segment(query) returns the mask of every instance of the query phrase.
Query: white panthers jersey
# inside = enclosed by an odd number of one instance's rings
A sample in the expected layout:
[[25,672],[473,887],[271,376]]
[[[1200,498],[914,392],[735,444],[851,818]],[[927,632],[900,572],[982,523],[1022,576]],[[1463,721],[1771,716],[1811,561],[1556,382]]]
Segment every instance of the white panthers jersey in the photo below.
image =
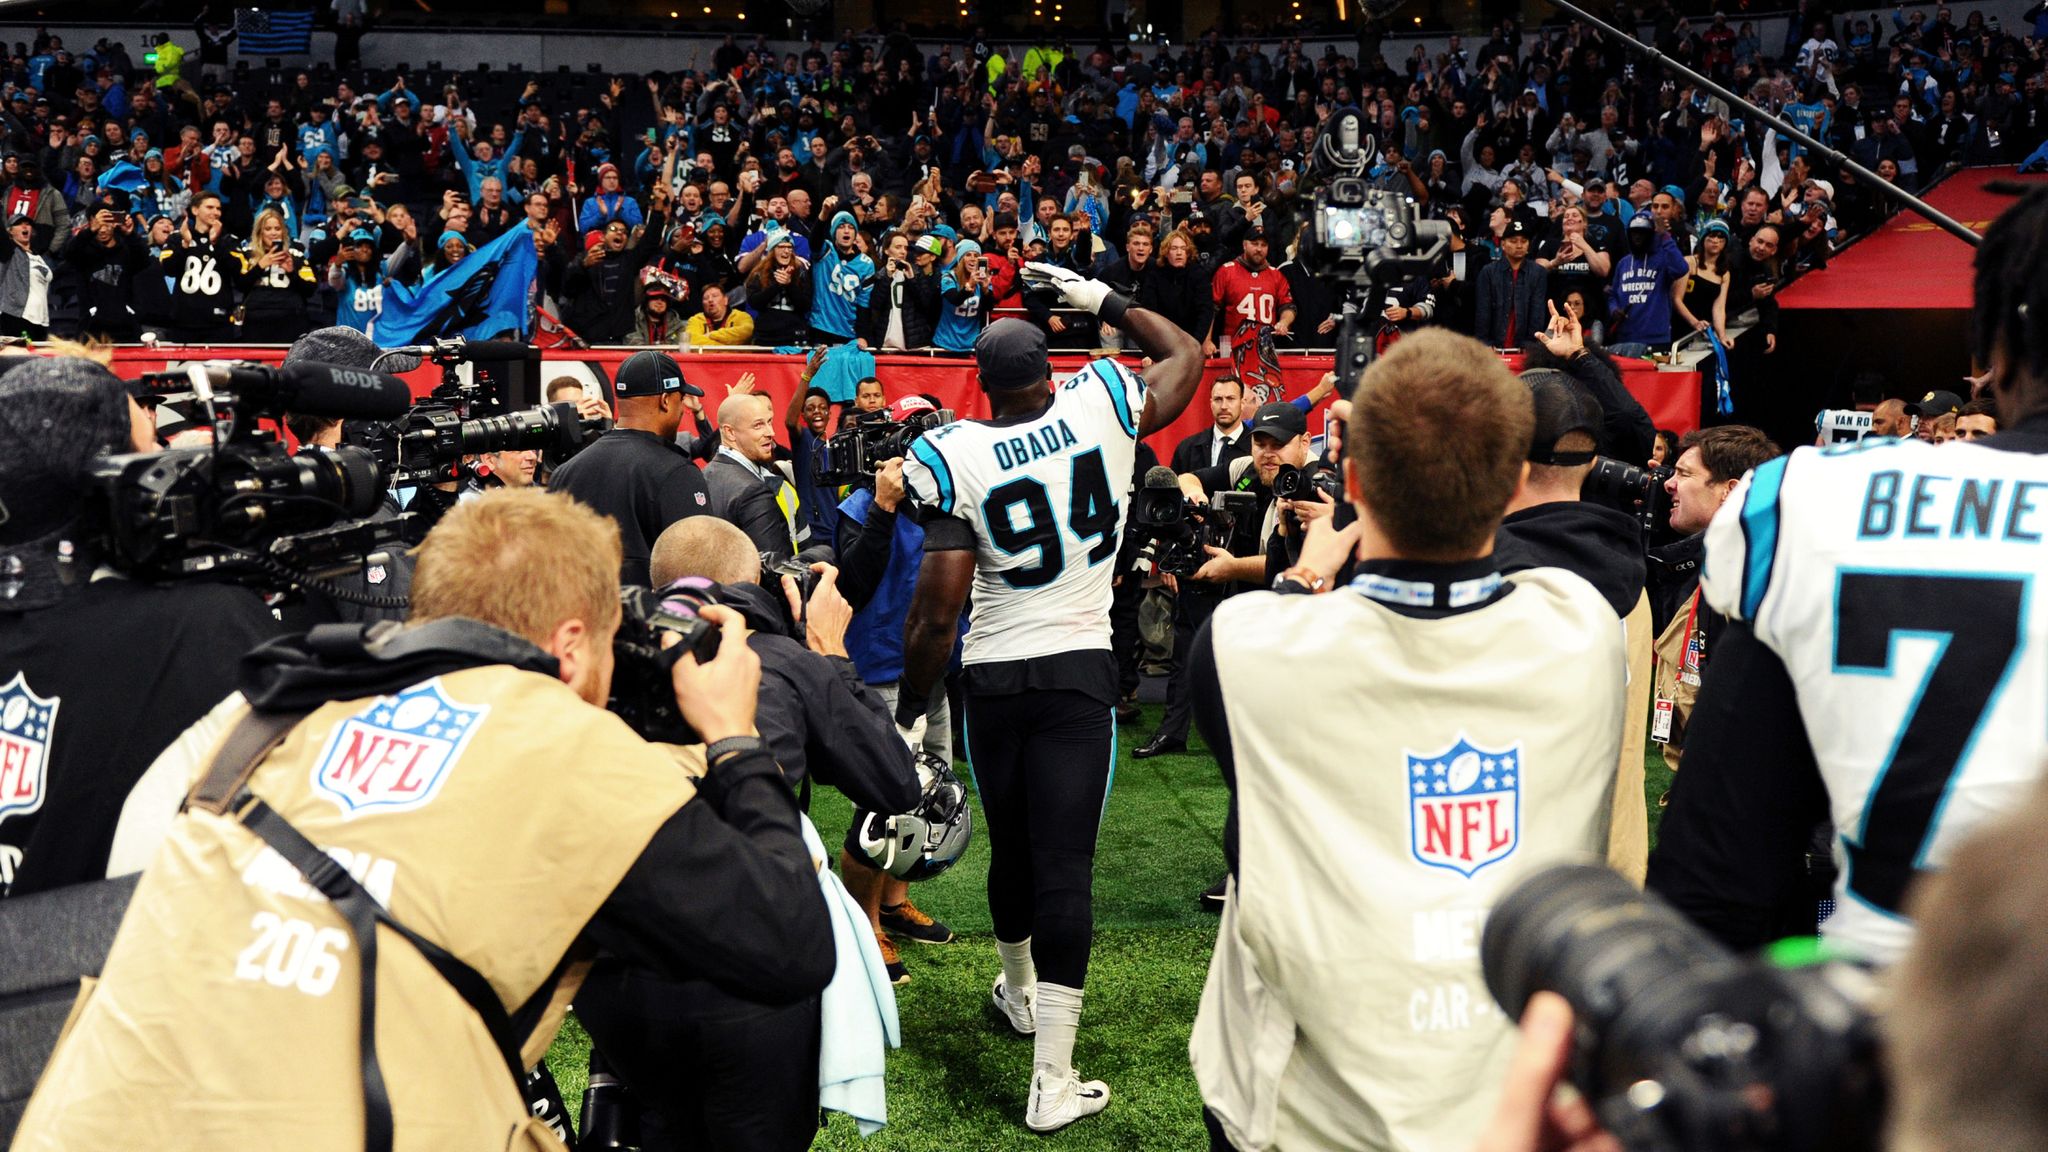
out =
[[1050,406],[1036,418],[1004,423],[961,421],[935,429],[914,443],[903,468],[906,487],[915,500],[968,522],[976,537],[976,567],[969,628],[962,651],[965,664],[988,663],[1110,647],[1109,613],[1114,569],[1134,467],[1136,438],[1144,401],[1143,380],[1125,366],[1107,358],[1094,360],[1055,387]]
[[1884,439],[1795,452],[1757,468],[1722,507],[1708,531],[1702,586],[1713,608],[1750,624],[1788,671],[1831,807],[1841,866],[1835,914],[1823,925],[1823,933],[1878,961],[1896,960],[1912,939],[1902,902],[1916,873],[1937,868],[1975,828],[2018,807],[2048,762],[2048,609],[2042,540],[2048,535],[2048,457],[1953,442],[1942,447]]

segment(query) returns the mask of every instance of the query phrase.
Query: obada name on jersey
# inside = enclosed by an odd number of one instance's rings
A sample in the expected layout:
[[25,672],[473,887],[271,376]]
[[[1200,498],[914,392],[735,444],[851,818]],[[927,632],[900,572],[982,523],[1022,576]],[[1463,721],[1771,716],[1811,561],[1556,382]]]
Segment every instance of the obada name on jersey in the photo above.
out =
[[1880,540],[1897,536],[1908,539],[1995,539],[2023,543],[2042,542],[2043,515],[2048,513],[2036,500],[2048,486],[2048,481],[2008,478],[1962,478],[1921,473],[1909,477],[1903,470],[1873,472],[1868,481],[1859,520],[1859,540]]
[[1042,459],[1067,447],[1078,446],[1078,439],[1063,418],[1051,424],[1027,430],[1024,435],[996,441],[992,445],[995,458],[1000,469],[1007,471],[1033,460]]

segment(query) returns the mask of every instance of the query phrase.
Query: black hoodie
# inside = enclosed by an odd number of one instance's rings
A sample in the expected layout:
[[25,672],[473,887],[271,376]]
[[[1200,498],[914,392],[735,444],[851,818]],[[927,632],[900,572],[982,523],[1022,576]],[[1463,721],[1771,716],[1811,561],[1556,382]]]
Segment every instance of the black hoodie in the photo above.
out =
[[1620,619],[1633,612],[1646,587],[1646,564],[1640,526],[1634,518],[1612,507],[1584,501],[1564,501],[1541,504],[1507,515],[1496,536],[1495,558],[1503,575],[1540,567],[1557,567],[1583,577],[1597,589]]

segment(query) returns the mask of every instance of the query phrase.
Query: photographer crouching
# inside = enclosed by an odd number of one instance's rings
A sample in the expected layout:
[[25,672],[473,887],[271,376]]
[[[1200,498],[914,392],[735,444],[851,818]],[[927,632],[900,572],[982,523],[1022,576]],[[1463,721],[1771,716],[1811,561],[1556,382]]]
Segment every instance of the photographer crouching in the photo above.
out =
[[231,584],[190,582],[157,585],[125,577],[111,569],[98,541],[104,529],[89,512],[93,464],[110,454],[155,451],[148,417],[121,380],[92,359],[17,357],[0,364],[0,569],[0,806],[0,894],[19,895],[105,877],[122,805],[155,756],[232,689],[235,661],[280,630],[259,596]]
[[330,628],[268,644],[242,663],[235,697],[217,710],[232,730],[216,751],[189,752],[179,769],[194,785],[142,881],[97,985],[83,997],[23,1119],[16,1148],[235,1146],[385,1152],[399,1133],[407,1147],[561,1147],[523,1103],[519,1078],[546,1050],[587,958],[596,948],[673,979],[705,979],[761,1003],[795,1003],[818,993],[834,971],[832,933],[793,797],[754,724],[760,666],[738,613],[708,605],[687,638],[671,647],[674,708],[704,742],[701,750],[657,748],[603,709],[613,679],[621,549],[616,526],[578,504],[528,488],[487,493],[449,510],[418,550],[411,624]]
[[[576,999],[577,1011],[604,1060],[640,1105],[638,1146],[650,1152],[672,1149],[794,1150],[808,1147],[818,1131],[820,1003],[815,995],[794,1001],[760,997],[713,972],[682,979],[630,957],[600,960]],[[807,802],[812,779],[835,786],[862,808],[889,813],[912,812],[921,793],[910,753],[881,701],[863,685],[847,657],[845,637],[852,610],[837,588],[837,570],[818,563],[816,584],[801,602],[792,576],[779,593],[761,585],[762,559],[745,531],[714,517],[693,517],[668,527],[654,545],[650,571],[662,598],[728,606],[753,629],[746,639],[762,666],[754,720],[787,781]],[[798,622],[793,634],[777,595],[788,595],[787,618]]]

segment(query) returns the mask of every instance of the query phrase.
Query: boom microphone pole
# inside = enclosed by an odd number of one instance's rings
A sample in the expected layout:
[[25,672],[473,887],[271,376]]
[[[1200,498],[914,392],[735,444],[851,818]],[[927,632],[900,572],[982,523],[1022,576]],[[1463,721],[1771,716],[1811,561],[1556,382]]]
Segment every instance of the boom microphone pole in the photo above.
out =
[[[1857,179],[1973,247],[1982,243],[1980,234],[1937,209],[1909,191],[1886,180],[1838,150],[1818,140],[1786,120],[1767,111],[1612,24],[1597,17],[1570,0],[1547,0],[1552,6],[1588,24],[1639,56],[1707,91],[1774,129],[1779,135],[1801,144],[1832,164],[1853,173]],[[1366,0],[1362,14],[1369,19],[1383,18],[1402,5],[1400,0]]]

